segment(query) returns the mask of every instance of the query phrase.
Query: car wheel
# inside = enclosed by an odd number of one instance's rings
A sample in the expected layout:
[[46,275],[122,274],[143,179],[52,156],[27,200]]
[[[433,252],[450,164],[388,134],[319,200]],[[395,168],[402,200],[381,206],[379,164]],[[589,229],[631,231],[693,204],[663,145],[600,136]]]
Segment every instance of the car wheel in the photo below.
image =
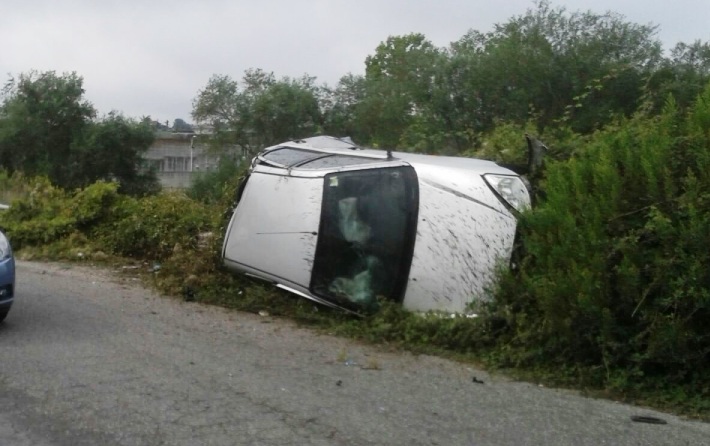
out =
[[0,323],[5,319],[10,309],[10,307],[4,307],[0,308]]

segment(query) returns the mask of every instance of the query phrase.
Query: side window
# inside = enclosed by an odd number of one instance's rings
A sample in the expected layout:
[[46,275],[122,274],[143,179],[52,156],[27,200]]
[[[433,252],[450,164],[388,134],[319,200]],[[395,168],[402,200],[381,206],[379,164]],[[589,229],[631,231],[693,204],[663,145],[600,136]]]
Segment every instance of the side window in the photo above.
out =
[[365,164],[376,162],[382,162],[382,160],[364,157],[359,157],[343,155],[330,155],[328,156],[323,156],[299,165],[300,168],[307,169],[326,169]]
[[311,278],[311,290],[314,294],[345,306],[367,308],[375,306],[378,298],[402,301],[410,268],[415,238],[418,208],[418,185],[414,168],[402,167],[363,170],[326,174],[318,242]]
[[381,159],[365,157],[352,156],[337,154],[331,154],[283,147],[285,148],[277,148],[268,152],[261,157],[261,162],[273,165],[279,167],[292,167],[297,166],[304,169],[325,169],[377,162],[382,162]]
[[263,158],[280,166],[290,167],[316,157],[321,156],[319,153],[305,150],[286,148],[277,148],[266,153]]

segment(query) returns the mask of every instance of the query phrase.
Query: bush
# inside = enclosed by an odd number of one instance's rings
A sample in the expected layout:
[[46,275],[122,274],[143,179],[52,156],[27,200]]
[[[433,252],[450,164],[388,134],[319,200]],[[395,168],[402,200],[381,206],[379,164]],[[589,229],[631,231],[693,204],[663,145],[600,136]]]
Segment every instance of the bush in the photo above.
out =
[[571,379],[628,392],[657,388],[690,390],[710,399],[710,336],[705,325],[710,318],[710,198],[710,85],[687,117],[682,116],[670,99],[663,114],[657,117],[640,116],[595,135],[591,143],[570,160],[547,164],[544,202],[521,218],[521,249],[515,271],[503,273],[496,297],[486,308],[486,320],[496,331],[490,342],[495,345],[495,357],[500,364],[567,370]]
[[223,185],[230,183],[232,179],[242,176],[248,166],[248,163],[241,164],[237,161],[229,158],[221,158],[217,170],[201,173],[195,178],[187,192],[188,196],[193,199],[206,204],[213,204],[218,202],[224,194]]
[[68,198],[64,191],[55,187],[44,177],[27,179],[25,198],[13,200],[9,209],[0,214],[0,225],[8,234],[12,241],[14,248],[18,249],[25,245],[34,246],[45,244],[69,234],[75,229],[76,220],[68,209]]
[[141,198],[135,198],[118,194],[118,183],[97,182],[85,188],[74,191],[65,191],[53,186],[45,177],[26,179],[28,192],[24,198],[15,200],[7,211],[0,213],[0,224],[10,237],[15,250],[31,247],[40,247],[54,244],[70,251],[75,248],[140,259],[162,260],[169,257],[177,245],[193,251],[197,246],[200,233],[210,231],[219,219],[219,212],[196,202],[179,192],[168,192]]
[[94,232],[99,239],[101,246],[109,252],[116,255],[144,259],[162,260],[168,258],[176,246],[190,250],[196,249],[200,232],[212,230],[213,215],[202,205],[190,199],[183,192],[164,192],[157,195],[136,199],[124,198],[119,209],[114,210],[112,220],[103,220]]

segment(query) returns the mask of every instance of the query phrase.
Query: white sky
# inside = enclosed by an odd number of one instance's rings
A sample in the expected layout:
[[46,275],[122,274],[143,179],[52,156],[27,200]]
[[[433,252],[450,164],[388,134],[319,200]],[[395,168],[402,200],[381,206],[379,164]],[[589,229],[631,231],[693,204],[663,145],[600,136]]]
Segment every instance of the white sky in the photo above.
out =
[[[422,33],[437,46],[444,47],[460,38],[471,28],[484,33],[535,6],[531,0],[185,0],[0,0],[0,81],[3,85],[11,76],[35,70],[61,73],[73,71],[84,78],[86,97],[103,115],[114,109],[129,117],[149,116],[163,122],[181,118],[191,123],[192,101],[213,74],[226,74],[238,81],[247,68],[260,68],[281,77],[315,76],[319,84],[335,85],[346,73],[364,74],[365,57],[373,54],[378,44],[393,36],[415,32]],[[647,0],[552,0],[553,5],[563,6],[569,11],[617,12],[633,23],[659,25],[658,36],[667,50],[679,42],[710,41],[710,0],[651,1]]]

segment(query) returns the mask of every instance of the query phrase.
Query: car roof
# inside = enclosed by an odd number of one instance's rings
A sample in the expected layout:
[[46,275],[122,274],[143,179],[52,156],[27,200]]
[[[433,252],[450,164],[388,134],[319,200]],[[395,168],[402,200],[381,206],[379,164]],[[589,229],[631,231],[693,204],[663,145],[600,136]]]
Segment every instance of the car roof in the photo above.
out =
[[263,157],[280,149],[295,149],[303,152],[303,156],[286,162],[277,166],[292,169],[307,165],[317,159],[333,155],[337,155],[344,159],[362,158],[362,164],[374,163],[378,164],[392,160],[399,160],[411,165],[416,168],[426,166],[470,170],[479,170],[487,173],[516,174],[492,161],[474,158],[418,154],[414,153],[390,151],[379,149],[364,148],[357,145],[349,138],[340,138],[329,136],[315,136],[307,138],[290,141],[266,148],[259,155],[259,159],[266,161]]

